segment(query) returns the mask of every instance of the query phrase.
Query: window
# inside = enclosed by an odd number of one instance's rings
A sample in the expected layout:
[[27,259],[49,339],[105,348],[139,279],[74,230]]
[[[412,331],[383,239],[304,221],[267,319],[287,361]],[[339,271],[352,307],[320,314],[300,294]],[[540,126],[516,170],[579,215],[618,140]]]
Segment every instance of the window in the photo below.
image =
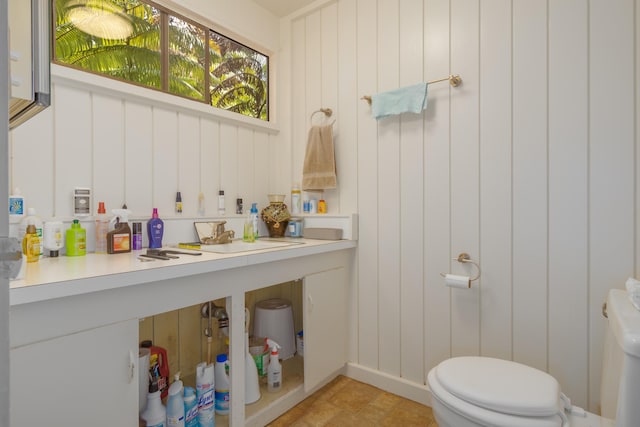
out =
[[261,53],[212,30],[151,2],[139,0],[53,0],[55,4],[54,47],[54,62],[206,103],[215,107],[268,121],[268,57]]

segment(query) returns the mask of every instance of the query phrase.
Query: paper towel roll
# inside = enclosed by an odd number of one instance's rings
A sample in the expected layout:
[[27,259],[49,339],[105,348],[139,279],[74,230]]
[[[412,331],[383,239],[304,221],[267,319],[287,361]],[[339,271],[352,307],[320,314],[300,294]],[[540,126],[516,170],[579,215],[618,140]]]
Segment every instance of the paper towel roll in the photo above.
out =
[[451,287],[468,289],[471,285],[469,276],[464,276],[449,274],[445,274],[445,282],[446,286]]
[[141,413],[145,410],[147,402],[147,397],[149,385],[149,367],[150,349],[146,348],[139,348],[139,361],[138,365],[139,377],[138,381],[139,383],[139,413]]

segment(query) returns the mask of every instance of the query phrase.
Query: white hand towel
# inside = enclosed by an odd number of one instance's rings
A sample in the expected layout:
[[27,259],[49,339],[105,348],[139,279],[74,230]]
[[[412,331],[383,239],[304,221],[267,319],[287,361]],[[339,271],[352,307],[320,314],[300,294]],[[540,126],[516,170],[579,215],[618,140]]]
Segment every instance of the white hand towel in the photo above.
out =
[[323,126],[312,126],[309,131],[303,168],[302,189],[306,191],[321,191],[327,189],[335,189],[337,184],[334,147],[332,129],[332,125],[325,125]]

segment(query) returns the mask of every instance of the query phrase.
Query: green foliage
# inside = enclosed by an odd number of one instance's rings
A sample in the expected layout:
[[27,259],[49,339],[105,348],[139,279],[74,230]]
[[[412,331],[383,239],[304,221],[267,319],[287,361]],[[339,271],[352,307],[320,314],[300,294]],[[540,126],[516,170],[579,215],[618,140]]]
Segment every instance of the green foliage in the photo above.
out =
[[[213,106],[268,121],[268,57],[221,35],[172,15],[163,20],[163,12],[140,0],[55,0],[55,60],[59,63],[201,101],[208,102]],[[95,9],[98,13],[108,11],[106,16],[116,15],[129,24],[131,29],[130,35],[124,39],[100,37],[81,30],[70,20],[69,11],[82,7]],[[161,26],[163,21],[168,23],[168,70],[163,71],[161,49],[162,51]],[[209,88],[205,88],[205,69],[209,74]],[[163,72],[167,75],[168,87],[163,87]],[[206,46],[205,31],[209,33],[209,42]],[[205,63],[207,49],[209,54],[209,64]]]

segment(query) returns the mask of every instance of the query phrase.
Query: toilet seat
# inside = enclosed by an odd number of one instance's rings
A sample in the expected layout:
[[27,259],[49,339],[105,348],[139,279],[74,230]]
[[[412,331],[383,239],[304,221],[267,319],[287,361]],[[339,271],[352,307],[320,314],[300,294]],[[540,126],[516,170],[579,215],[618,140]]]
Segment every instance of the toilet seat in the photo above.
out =
[[428,377],[428,383],[434,398],[449,409],[481,425],[512,427],[516,425],[523,427],[560,427],[566,419],[558,382],[551,376],[541,371],[515,362],[485,357],[459,357],[446,360],[430,371]]

